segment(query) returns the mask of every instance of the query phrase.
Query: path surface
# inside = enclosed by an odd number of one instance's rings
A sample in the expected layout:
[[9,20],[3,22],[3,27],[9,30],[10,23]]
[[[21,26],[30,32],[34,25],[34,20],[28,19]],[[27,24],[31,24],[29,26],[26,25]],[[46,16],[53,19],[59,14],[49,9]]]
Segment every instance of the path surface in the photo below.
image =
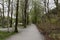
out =
[[20,32],[18,34],[14,35],[7,39],[8,40],[44,40],[44,36],[40,33],[34,24],[31,24],[30,26],[25,29],[20,30]]

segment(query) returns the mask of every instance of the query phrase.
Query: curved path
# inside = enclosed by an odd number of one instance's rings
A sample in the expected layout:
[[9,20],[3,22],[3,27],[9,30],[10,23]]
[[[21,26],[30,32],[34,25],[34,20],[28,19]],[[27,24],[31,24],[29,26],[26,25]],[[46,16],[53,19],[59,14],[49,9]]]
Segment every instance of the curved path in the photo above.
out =
[[40,33],[34,24],[31,24],[31,25],[24,29],[20,30],[20,32],[19,33],[14,35],[7,39],[8,40],[44,40],[44,36]]

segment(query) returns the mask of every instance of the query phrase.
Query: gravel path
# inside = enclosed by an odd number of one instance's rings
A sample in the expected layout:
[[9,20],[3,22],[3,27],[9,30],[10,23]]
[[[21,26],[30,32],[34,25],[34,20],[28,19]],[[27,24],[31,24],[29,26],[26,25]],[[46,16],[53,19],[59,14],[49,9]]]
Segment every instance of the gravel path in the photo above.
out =
[[44,36],[40,33],[34,24],[31,24],[31,25],[24,29],[20,30],[20,32],[19,33],[14,35],[7,39],[5,40],[44,40]]

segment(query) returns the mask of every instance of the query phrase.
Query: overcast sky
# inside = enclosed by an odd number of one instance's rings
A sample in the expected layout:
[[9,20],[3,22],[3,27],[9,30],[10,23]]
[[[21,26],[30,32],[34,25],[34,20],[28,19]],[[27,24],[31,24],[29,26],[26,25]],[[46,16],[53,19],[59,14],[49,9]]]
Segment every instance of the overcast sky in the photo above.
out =
[[53,0],[49,0],[49,6],[50,8],[54,8],[55,6],[54,1]]
[[[54,1],[53,0],[49,0],[49,6],[50,8],[54,8],[55,6]],[[0,7],[1,8],[2,8],[1,4]],[[0,0],[1,3],[2,0]],[[4,4],[6,5],[6,3]],[[60,1],[59,0],[59,2],[60,2]],[[5,6],[5,7],[6,7],[7,6]]]
[[[56,7],[54,3],[54,0],[49,0],[49,7],[51,9],[55,8]],[[7,11],[7,6],[6,6],[6,2],[4,6],[5,6],[5,11]],[[0,0],[0,4],[2,2],[2,0]],[[0,5],[0,8],[2,8],[2,5]],[[5,14],[6,16],[7,14]],[[60,1],[59,1],[60,2]],[[7,13],[7,12],[6,12]]]
[[[50,8],[54,8],[55,6],[55,5],[53,0],[49,0],[49,6]],[[2,8],[1,4],[0,7],[1,8]],[[4,4],[6,5],[6,3]],[[0,1],[1,3],[1,0]],[[6,7],[7,6],[5,6],[5,7]]]

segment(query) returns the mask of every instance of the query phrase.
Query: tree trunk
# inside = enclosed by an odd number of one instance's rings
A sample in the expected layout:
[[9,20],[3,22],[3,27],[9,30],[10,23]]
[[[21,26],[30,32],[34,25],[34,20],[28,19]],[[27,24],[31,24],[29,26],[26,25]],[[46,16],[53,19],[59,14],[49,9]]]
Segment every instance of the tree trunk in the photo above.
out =
[[47,5],[48,12],[46,13],[48,13],[47,16],[48,20],[50,21],[49,10],[49,0],[48,0]]
[[10,23],[10,27],[12,27],[12,22],[13,18],[12,20],[13,10],[13,0],[12,0],[11,5],[11,16]]
[[54,2],[56,6],[57,8],[58,6],[58,0],[54,0]]
[[58,14],[58,0],[54,0],[54,2],[56,6],[56,12],[57,10],[56,14]]
[[[56,7],[56,14],[60,20],[59,16],[60,17],[59,13],[60,15],[60,13],[57,12],[59,12],[58,8],[59,4],[58,6],[58,0],[54,0]],[[57,21],[56,23],[56,27],[55,28],[57,27]]]
[[24,11],[24,28],[26,28],[27,22],[27,9],[28,5],[26,4],[28,4],[28,0],[25,0],[25,4]]
[[44,8],[45,6],[44,10],[46,13],[46,0],[44,0]]
[[8,0],[8,16],[7,14],[8,18],[7,16],[8,23],[7,28],[8,26],[8,33],[9,31],[9,19],[10,7],[10,0]]
[[18,32],[17,26],[18,24],[18,14],[19,4],[19,0],[17,0],[17,4],[15,5],[17,5],[16,10],[16,19],[15,28],[15,32]]
[[4,0],[3,1],[3,11],[2,22],[2,26],[4,29]]

